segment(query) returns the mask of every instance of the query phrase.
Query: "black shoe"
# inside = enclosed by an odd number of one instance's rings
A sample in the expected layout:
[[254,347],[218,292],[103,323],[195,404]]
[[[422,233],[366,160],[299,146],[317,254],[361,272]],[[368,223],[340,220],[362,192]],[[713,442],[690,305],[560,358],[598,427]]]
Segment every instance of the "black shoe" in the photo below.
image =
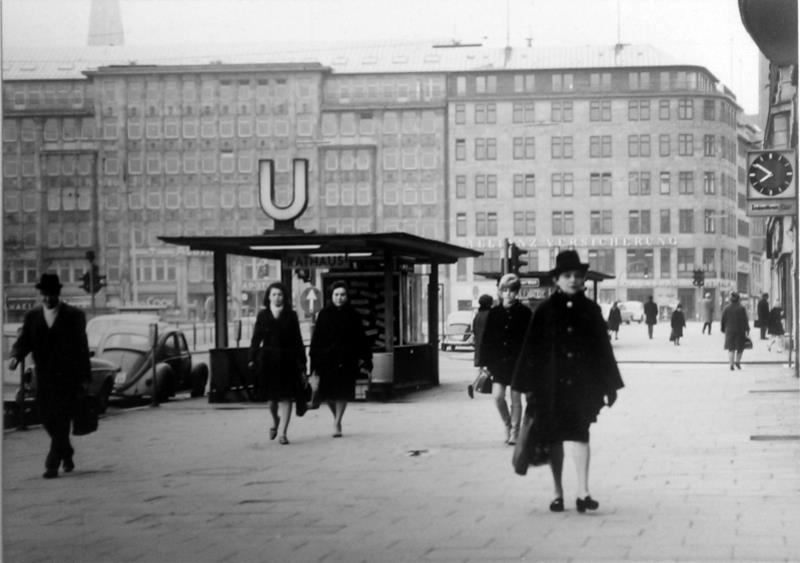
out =
[[58,470],[56,469],[52,469],[48,468],[43,475],[43,478],[48,479],[57,478],[58,476]]
[[734,371],[734,367],[732,364],[730,367],[731,372],[732,371]]
[[579,513],[583,513],[587,510],[595,510],[599,507],[599,503],[587,495],[584,499],[576,498],[576,507]]
[[473,385],[469,384],[467,389],[468,395],[470,398],[474,398],[474,389]]
[[736,362],[735,365],[737,369],[741,370],[741,366],[739,362]]
[[64,472],[69,473],[71,472],[75,469],[75,465],[73,461],[72,457],[67,458],[63,459],[62,464]]
[[289,443],[288,438],[284,435],[283,435],[279,437],[279,443],[283,445],[288,445]]
[[564,512],[564,502],[562,497],[558,497],[550,503],[549,509],[553,512]]

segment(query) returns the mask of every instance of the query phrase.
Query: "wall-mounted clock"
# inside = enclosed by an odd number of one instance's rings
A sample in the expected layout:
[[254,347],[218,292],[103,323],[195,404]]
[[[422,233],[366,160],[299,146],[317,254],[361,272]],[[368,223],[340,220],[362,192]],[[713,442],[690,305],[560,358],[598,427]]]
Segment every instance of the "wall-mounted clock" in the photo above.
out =
[[794,167],[792,162],[781,153],[773,151],[766,151],[756,156],[752,161],[748,170],[748,180],[753,189],[764,196],[779,196],[790,187],[794,179]]

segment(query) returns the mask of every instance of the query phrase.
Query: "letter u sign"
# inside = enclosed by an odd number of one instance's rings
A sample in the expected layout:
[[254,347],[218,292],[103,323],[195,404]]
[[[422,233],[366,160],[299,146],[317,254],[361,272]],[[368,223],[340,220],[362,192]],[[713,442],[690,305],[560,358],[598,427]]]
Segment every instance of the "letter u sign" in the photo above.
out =
[[308,205],[308,159],[293,159],[293,175],[292,198],[288,205],[281,207],[275,201],[274,161],[270,159],[259,160],[258,174],[259,178],[259,204],[264,213],[275,221],[276,229],[294,229],[294,220],[303,214]]

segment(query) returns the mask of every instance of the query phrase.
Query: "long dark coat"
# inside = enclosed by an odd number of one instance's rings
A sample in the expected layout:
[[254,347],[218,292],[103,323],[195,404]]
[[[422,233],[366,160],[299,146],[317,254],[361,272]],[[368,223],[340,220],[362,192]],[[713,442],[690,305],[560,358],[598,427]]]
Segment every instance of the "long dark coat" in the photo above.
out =
[[609,312],[607,323],[609,331],[618,331],[622,321],[621,316],[621,310],[617,307],[612,307]]
[[768,332],[769,335],[780,336],[784,334],[784,329],[782,321],[783,314],[781,307],[775,306],[770,311],[769,317]]
[[296,312],[285,307],[276,320],[269,307],[258,312],[251,341],[249,360],[256,363],[256,387],[259,398],[267,400],[295,400],[301,388],[300,382],[306,367],[306,356]]
[[361,316],[354,308],[346,303],[340,308],[330,304],[319,312],[311,340],[310,352],[311,372],[316,372],[320,376],[319,393],[322,400],[351,400],[355,398],[355,384],[361,366],[369,370],[372,366],[372,355],[370,343],[365,334]]
[[569,432],[577,426],[588,429],[589,424],[595,421],[606,395],[624,387],[616,362],[600,307],[581,292],[571,297],[558,290],[537,308],[524,339],[512,384],[512,389],[530,394],[527,406],[529,414],[548,422],[554,441],[569,439]]
[[672,314],[671,319],[671,333],[670,340],[683,337],[683,330],[686,325],[685,317],[682,311],[676,309]]
[[720,330],[725,333],[725,340],[724,349],[740,351],[744,349],[744,341],[747,334],[749,334],[749,322],[746,310],[739,302],[731,303],[724,309],[722,314]]
[[479,354],[481,365],[486,367],[492,375],[493,381],[506,385],[510,384],[521,347],[532,313],[529,308],[517,301],[507,308],[500,304],[494,306],[489,311],[480,347]]
[[644,304],[643,308],[645,316],[645,321],[647,325],[653,325],[657,323],[658,313],[658,307],[654,301],[649,300]]
[[52,417],[69,416],[74,405],[74,401],[83,384],[88,383],[91,379],[91,366],[86,331],[85,314],[79,309],[61,301],[58,313],[52,327],[47,326],[42,307],[37,307],[26,314],[20,334],[12,349],[10,356],[22,361],[28,353],[32,353],[37,382],[37,400],[43,421],[46,425]]
[[757,319],[759,327],[767,327],[769,322],[770,309],[769,304],[767,300],[761,297],[757,304]]
[[482,365],[481,361],[480,350],[484,335],[489,312],[490,309],[479,309],[473,320],[472,329],[474,337],[474,366],[478,367]]

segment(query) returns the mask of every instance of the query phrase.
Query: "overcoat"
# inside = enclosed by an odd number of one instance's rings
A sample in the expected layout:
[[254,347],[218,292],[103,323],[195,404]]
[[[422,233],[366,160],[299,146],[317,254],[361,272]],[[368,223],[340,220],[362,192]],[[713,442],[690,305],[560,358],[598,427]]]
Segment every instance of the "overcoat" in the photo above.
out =
[[249,358],[256,366],[256,388],[258,397],[267,400],[294,400],[298,395],[301,388],[301,378],[304,374],[306,366],[305,351],[296,312],[285,306],[277,319],[268,306],[258,313],[252,336]]
[[670,340],[683,337],[683,330],[686,325],[685,318],[683,312],[679,310],[675,310],[672,314],[671,319],[671,333]]
[[607,323],[608,325],[608,329],[612,331],[618,331],[622,321],[621,318],[621,310],[617,307],[612,307],[609,312]]
[[28,353],[32,353],[37,383],[37,400],[43,421],[46,425],[51,418],[69,415],[82,385],[91,381],[91,366],[86,331],[85,315],[81,310],[62,301],[59,305],[58,313],[52,326],[48,327],[45,320],[43,308],[37,307],[26,314],[20,334],[13,347],[10,355],[21,362]]
[[782,317],[783,315],[781,307],[775,306],[770,311],[769,317],[768,332],[769,335],[780,336],[784,334],[784,329],[782,321]]
[[757,304],[757,327],[767,327],[769,322],[769,317],[770,311],[769,304],[767,300],[761,297]]
[[490,309],[482,309],[477,312],[473,320],[472,330],[474,337],[474,366],[478,367],[482,365],[481,361],[480,350],[484,335],[489,312]]
[[710,297],[702,299],[701,305],[702,321],[705,323],[710,323],[713,321],[714,311],[714,305],[713,301]]
[[725,338],[724,349],[740,351],[744,349],[744,343],[745,337],[749,332],[749,323],[747,313],[745,309],[739,302],[731,303],[723,310],[721,321],[720,330],[725,333]]
[[530,309],[516,300],[510,307],[506,308],[501,303],[491,308],[488,314],[479,352],[480,363],[490,371],[493,381],[506,385],[510,384],[519,353],[532,313]]
[[355,383],[362,365],[367,370],[372,369],[372,356],[371,345],[365,334],[361,316],[353,307],[346,303],[340,307],[329,304],[319,312],[311,339],[310,352],[310,368],[312,373],[316,372],[320,376],[319,391],[320,398],[324,400],[351,400],[355,398]]
[[512,382],[512,389],[530,394],[527,406],[528,415],[548,422],[555,441],[570,439],[569,434],[575,426],[588,429],[589,424],[595,421],[607,395],[624,386],[617,366],[600,307],[585,296],[583,292],[569,296],[559,290],[537,308],[526,333]]
[[647,325],[653,325],[657,323],[658,311],[658,307],[654,301],[647,301],[643,306],[645,317],[645,321]]

